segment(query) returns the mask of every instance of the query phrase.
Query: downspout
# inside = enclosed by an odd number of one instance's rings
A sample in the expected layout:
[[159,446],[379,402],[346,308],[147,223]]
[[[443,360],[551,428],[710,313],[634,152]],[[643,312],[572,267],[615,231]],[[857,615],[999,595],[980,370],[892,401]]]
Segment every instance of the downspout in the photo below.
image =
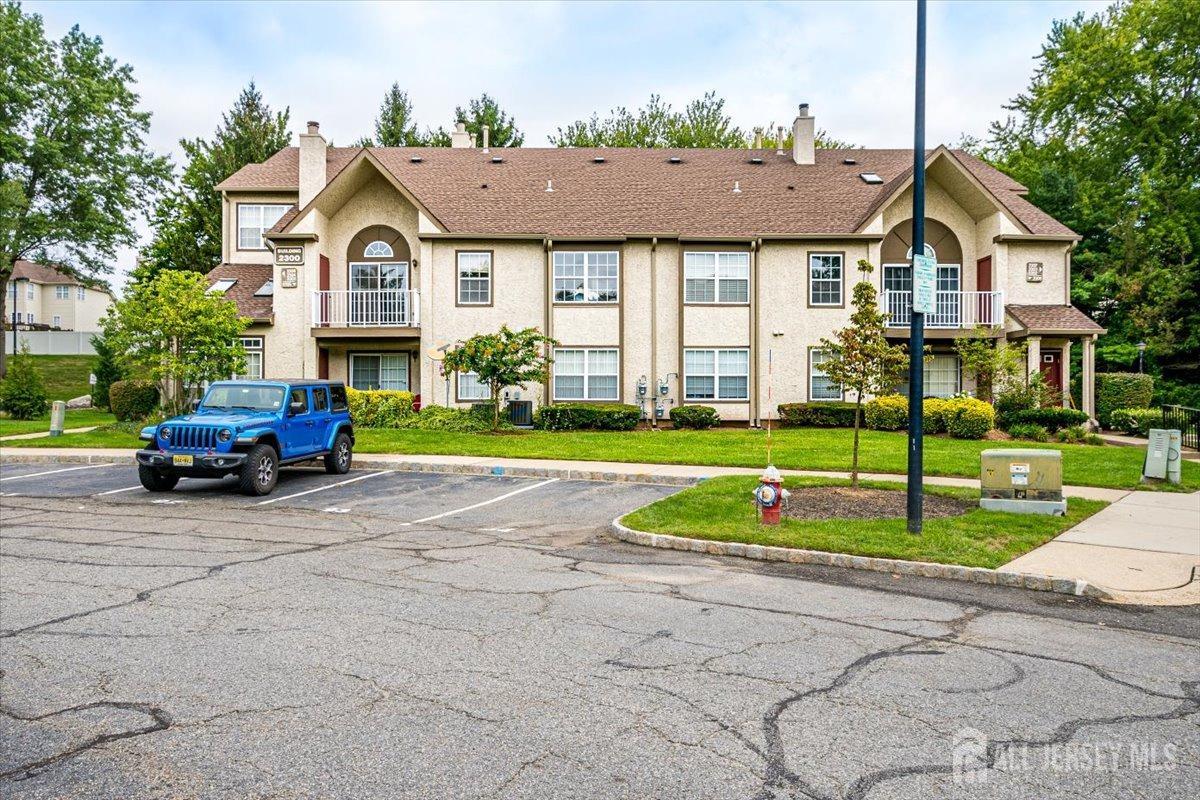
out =
[[657,328],[657,237],[652,237],[651,241],[650,262],[650,335],[651,355],[650,374],[647,389],[647,396],[649,404],[649,414],[652,428],[657,428],[657,388],[658,373],[657,350],[658,341]]
[[761,239],[754,239],[750,244],[751,295],[750,300],[750,360],[751,364],[750,387],[750,402],[748,427],[753,428],[759,425],[760,407],[759,387],[760,383],[760,361],[758,327],[759,323],[759,282],[758,253],[761,246]]
[[[544,255],[544,333],[548,338],[553,338],[553,293],[552,270],[552,256],[553,240],[546,237],[543,242]],[[543,385],[543,405],[550,405],[554,402],[551,389],[552,377],[548,372]],[[547,359],[552,358],[551,346],[546,343],[544,353]]]

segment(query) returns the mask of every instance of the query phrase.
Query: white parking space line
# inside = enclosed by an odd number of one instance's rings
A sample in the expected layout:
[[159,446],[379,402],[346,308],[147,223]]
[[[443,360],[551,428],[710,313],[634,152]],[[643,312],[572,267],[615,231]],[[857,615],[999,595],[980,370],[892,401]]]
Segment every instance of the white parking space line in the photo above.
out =
[[6,481],[23,479],[74,471],[106,467],[119,466],[116,464],[107,463],[105,464],[94,464],[82,466],[19,475],[0,477],[0,481]]
[[494,498],[474,504],[413,521],[415,523],[423,523],[458,514],[495,503],[549,484],[561,480],[555,477],[541,482],[523,487]]
[[[101,492],[93,496],[97,497],[122,493],[145,488],[139,483],[138,485]],[[185,477],[181,477],[180,481],[189,480]]]
[[290,499],[307,495],[345,485],[377,476],[394,472],[393,470],[385,470],[378,472],[370,473],[339,482],[288,495],[273,498],[254,504],[258,506],[270,504],[284,500]]

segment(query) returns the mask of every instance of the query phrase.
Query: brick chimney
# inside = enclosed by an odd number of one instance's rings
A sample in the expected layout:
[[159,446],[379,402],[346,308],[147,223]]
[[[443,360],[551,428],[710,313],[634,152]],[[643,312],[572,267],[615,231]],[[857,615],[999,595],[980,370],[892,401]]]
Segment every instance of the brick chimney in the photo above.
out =
[[466,130],[465,123],[460,121],[456,123],[455,129],[451,135],[451,144],[452,148],[469,148],[473,146],[473,136]]
[[323,189],[326,183],[326,164],[327,142],[319,131],[319,122],[309,121],[307,125],[307,132],[299,136],[299,193],[298,204],[302,208]]
[[793,124],[793,159],[796,164],[803,165],[810,165],[815,163],[815,118],[809,115],[809,106],[806,102],[799,105],[799,113]]

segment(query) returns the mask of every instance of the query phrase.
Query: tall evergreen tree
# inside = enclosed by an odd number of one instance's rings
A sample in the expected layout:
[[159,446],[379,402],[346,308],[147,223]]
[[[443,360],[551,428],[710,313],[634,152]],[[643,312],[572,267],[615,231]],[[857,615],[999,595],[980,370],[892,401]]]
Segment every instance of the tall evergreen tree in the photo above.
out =
[[275,114],[252,81],[242,92],[229,112],[225,114],[211,141],[200,138],[180,140],[187,161],[177,186],[160,200],[153,213],[154,239],[142,250],[141,261],[133,276],[136,281],[143,281],[166,269],[179,269],[206,272],[219,264],[221,251],[221,199],[214,187],[246,164],[261,162],[289,144],[289,109]]
[[[24,13],[18,3],[7,0],[0,4],[0,196],[0,319],[6,316],[7,283],[18,259],[51,260],[82,276],[111,272],[118,248],[136,243],[135,221],[170,174],[168,161],[150,151],[146,141],[151,114],[140,110],[132,68],[105,55],[101,39],[87,36],[75,26],[60,41],[47,40],[40,15]],[[7,362],[0,348],[0,376]]]
[[385,96],[375,123],[375,136],[360,139],[359,146],[402,147],[424,146],[427,142],[429,134],[422,135],[419,131],[413,115],[413,106],[406,92],[401,90],[398,83],[393,83]]

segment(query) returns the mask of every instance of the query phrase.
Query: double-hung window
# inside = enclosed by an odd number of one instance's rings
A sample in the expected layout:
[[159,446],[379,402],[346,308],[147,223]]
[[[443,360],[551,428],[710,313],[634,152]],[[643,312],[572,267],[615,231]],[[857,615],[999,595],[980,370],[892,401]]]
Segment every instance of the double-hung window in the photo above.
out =
[[241,374],[233,376],[236,379],[260,380],[264,377],[263,368],[263,356],[264,350],[263,337],[240,337],[240,342],[245,352],[245,370]]
[[[923,372],[923,388],[925,397],[949,398],[961,391],[961,374],[959,357],[954,354],[939,353],[931,355],[924,361]],[[897,392],[907,395],[909,386],[907,372],[904,380]]]
[[555,400],[617,400],[619,393],[619,351],[615,348],[556,348],[554,352],[553,377],[553,396]]
[[460,402],[485,401],[492,399],[489,386],[479,380],[477,374],[473,372],[463,372],[457,374],[457,397]]
[[553,256],[554,280],[554,303],[615,303],[618,299],[618,283],[619,255],[617,251],[556,251]]
[[841,253],[823,254],[814,253],[809,255],[809,305],[814,306],[832,306],[839,307],[844,304],[843,294],[844,257]]
[[61,315],[52,315],[52,328],[62,328],[62,319]]
[[749,254],[742,252],[685,252],[684,259],[685,284],[684,295],[685,303],[708,304],[746,304],[749,300]]
[[487,251],[458,251],[457,256],[457,300],[459,305],[490,305],[492,301],[492,253]]
[[55,300],[65,300],[69,299],[70,293],[70,286],[60,285],[55,287]]
[[291,206],[284,204],[256,204],[242,203],[237,205],[238,243],[238,250],[260,250],[267,249],[262,235],[272,228]]
[[81,286],[77,288],[77,301],[84,301],[86,298],[86,291],[85,287]]
[[815,348],[809,350],[809,401],[816,401],[828,400],[839,401],[843,398],[842,387],[829,378],[822,366],[829,358],[828,352]]
[[684,381],[685,401],[709,400],[748,400],[749,356],[748,349],[740,348],[725,349],[686,349],[684,355]]
[[406,351],[397,353],[363,354],[351,354],[350,359],[350,387],[361,390],[375,390],[382,389],[407,391],[409,387],[409,355]]

